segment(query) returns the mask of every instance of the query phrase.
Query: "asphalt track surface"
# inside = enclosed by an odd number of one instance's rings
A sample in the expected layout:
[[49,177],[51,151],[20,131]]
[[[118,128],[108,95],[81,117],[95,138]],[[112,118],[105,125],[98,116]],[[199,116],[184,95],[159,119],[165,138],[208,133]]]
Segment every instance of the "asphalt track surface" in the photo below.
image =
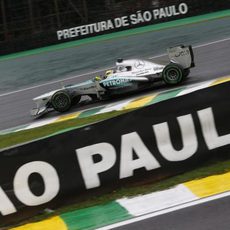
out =
[[[2,73],[0,92],[0,130],[1,130],[33,122],[33,120],[28,113],[33,106],[32,98],[46,92],[61,87],[61,82],[64,84],[78,83],[103,73],[105,69],[113,66],[114,61],[119,57],[129,58],[138,57],[154,57],[153,60],[157,62],[163,63],[167,62],[167,56],[163,54],[167,47],[179,44],[190,44],[194,46],[194,50],[196,66],[191,72],[190,78],[183,84],[192,84],[224,76],[230,75],[230,17],[216,20],[152,32],[137,35],[76,47],[25,57],[0,62],[1,73]],[[71,112],[110,103],[112,101],[105,101],[87,105],[81,107],[77,106],[71,110]],[[46,117],[51,117],[59,115],[57,112],[53,112]],[[154,90],[160,91],[168,89],[164,86]],[[66,79],[59,79],[64,76]]]
[[112,229],[121,230],[218,230],[216,229],[223,230],[230,230],[230,197],[228,196],[217,200],[213,200],[206,203],[203,203],[198,205],[192,206],[175,211],[165,214],[146,219],[119,227]]

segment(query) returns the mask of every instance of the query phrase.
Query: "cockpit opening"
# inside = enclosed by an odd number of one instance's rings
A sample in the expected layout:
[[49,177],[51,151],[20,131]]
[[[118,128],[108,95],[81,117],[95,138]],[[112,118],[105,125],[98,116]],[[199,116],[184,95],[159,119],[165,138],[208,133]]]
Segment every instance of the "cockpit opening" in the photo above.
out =
[[132,69],[132,67],[130,66],[126,66],[120,65],[118,66],[117,67],[117,72],[125,72],[133,70]]

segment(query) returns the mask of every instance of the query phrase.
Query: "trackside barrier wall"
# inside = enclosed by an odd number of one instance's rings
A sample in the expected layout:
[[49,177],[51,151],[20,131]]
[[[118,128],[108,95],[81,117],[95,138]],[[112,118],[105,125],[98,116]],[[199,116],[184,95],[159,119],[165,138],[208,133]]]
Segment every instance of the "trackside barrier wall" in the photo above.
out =
[[105,188],[116,188],[130,181],[140,181],[147,177],[156,178],[173,175],[197,165],[213,156],[221,156],[225,153],[230,151],[230,123],[228,119],[230,115],[230,108],[229,104],[230,98],[230,83],[228,82],[208,88],[142,108],[132,112],[95,124],[16,147],[0,151],[0,222],[2,226],[10,221],[21,219],[33,215],[46,208],[56,207],[73,196],[77,197],[82,194],[103,193]]
[[[147,0],[137,1],[128,0],[124,1],[101,1],[101,5],[96,4],[100,1],[91,2],[89,0],[83,11],[80,6],[75,5],[79,1],[72,1],[71,5],[68,0],[66,1],[67,7],[62,9],[58,2],[56,8],[48,1],[42,7],[35,2],[31,2],[29,7],[23,2],[23,11],[20,11],[21,15],[20,19],[14,21],[14,17],[10,17],[18,9],[12,7],[3,9],[5,20],[0,21],[0,25],[3,29],[0,33],[0,55],[41,47],[94,36],[119,31],[170,21],[214,12],[229,9],[230,5],[229,1],[223,0],[208,0],[204,1],[196,0],[185,0],[181,1],[177,0],[157,1]],[[47,9],[45,13],[44,7]],[[70,9],[74,9],[72,13]],[[79,12],[75,12],[77,8]]]

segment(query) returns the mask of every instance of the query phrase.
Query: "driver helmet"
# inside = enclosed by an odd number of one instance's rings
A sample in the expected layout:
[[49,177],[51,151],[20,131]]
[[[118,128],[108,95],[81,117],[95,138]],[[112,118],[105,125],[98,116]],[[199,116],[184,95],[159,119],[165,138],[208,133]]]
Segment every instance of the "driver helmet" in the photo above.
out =
[[95,79],[95,81],[101,81],[102,80],[100,76],[96,76]]
[[109,75],[113,74],[113,70],[107,70],[105,73],[105,77],[106,79]]

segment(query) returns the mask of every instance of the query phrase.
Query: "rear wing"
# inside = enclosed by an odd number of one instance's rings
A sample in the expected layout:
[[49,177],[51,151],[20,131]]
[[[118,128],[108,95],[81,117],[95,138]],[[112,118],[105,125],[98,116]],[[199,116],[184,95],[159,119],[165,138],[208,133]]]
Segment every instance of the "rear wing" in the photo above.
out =
[[194,60],[194,56],[192,46],[188,46],[180,45],[181,46],[171,47],[167,49],[168,56],[170,60],[170,62],[178,64],[184,68],[185,69],[191,68],[195,66]]

